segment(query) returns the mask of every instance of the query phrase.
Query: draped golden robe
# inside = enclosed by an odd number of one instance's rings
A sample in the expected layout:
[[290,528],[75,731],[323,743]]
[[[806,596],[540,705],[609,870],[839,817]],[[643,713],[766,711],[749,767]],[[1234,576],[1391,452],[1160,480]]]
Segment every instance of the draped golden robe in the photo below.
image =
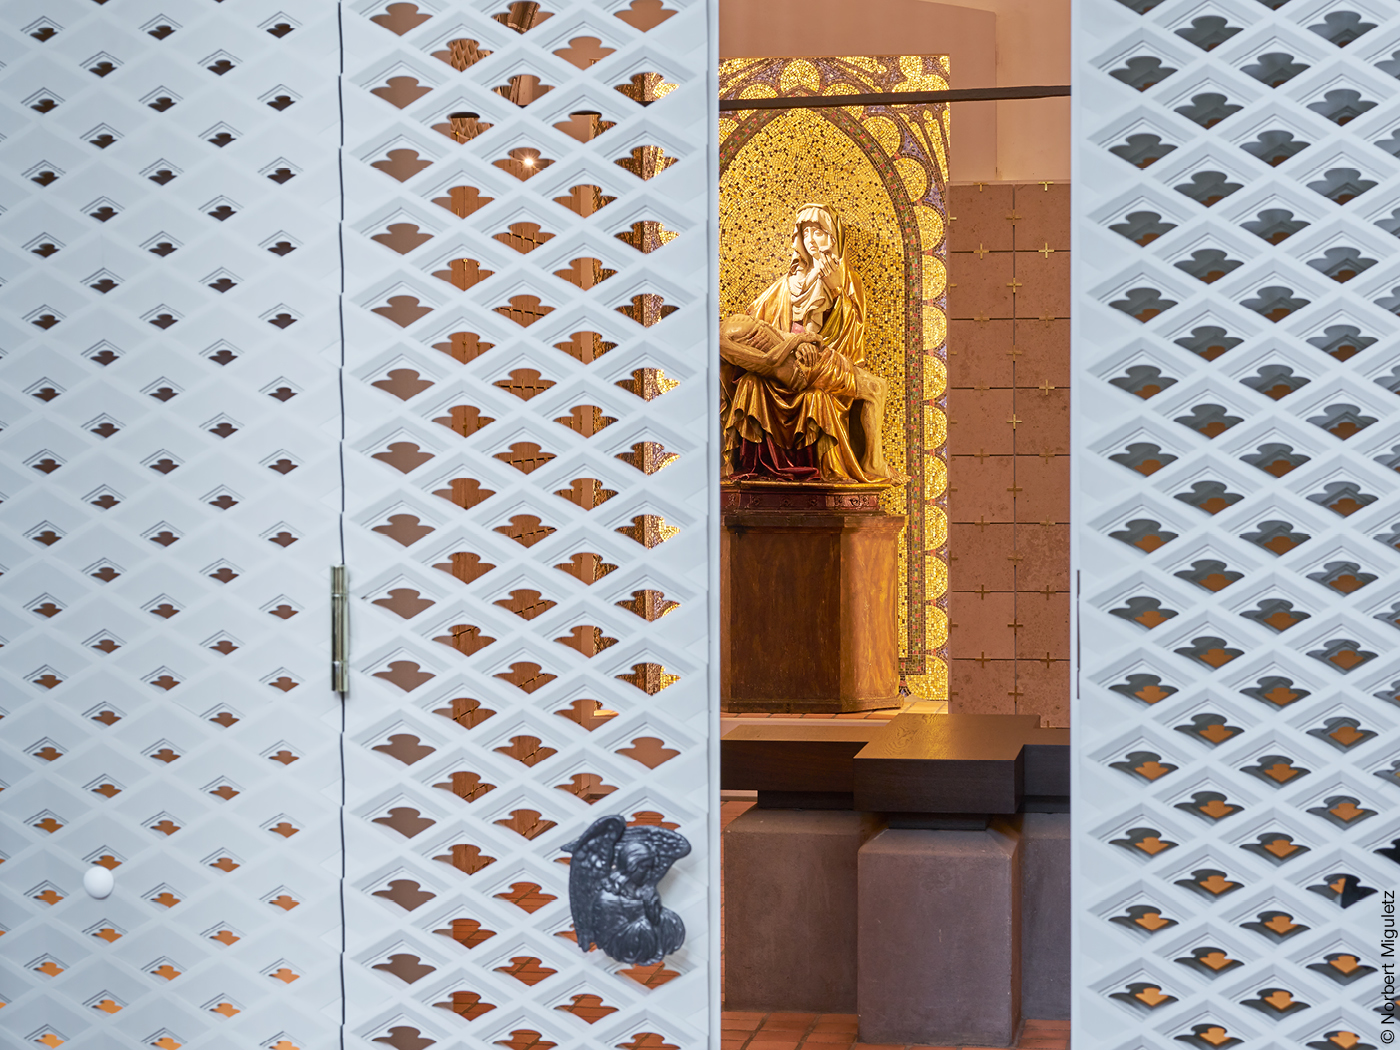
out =
[[[857,390],[856,366],[864,363],[865,295],[860,278],[841,260],[832,279],[835,291],[820,328],[821,348],[800,389],[789,389],[774,379],[726,365],[722,370],[726,452],[732,460],[742,440],[762,445],[766,441],[781,450],[812,450],[822,480],[881,481],[864,473],[850,439],[850,414]],[[803,330],[795,320],[789,274],[784,274],[754,300],[747,312],[784,333]]]

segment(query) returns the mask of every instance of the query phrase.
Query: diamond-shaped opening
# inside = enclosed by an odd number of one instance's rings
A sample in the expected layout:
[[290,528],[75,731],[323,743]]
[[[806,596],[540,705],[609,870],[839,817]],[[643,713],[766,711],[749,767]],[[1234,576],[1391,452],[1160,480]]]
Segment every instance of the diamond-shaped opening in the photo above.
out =
[[1204,170],[1192,174],[1188,181],[1174,186],[1175,190],[1205,206],[1210,207],[1242,188],[1243,184],[1232,180],[1226,173],[1216,170]]
[[1189,25],[1176,29],[1174,33],[1205,51],[1211,51],[1241,31],[1242,27],[1231,25],[1224,16],[1208,14],[1195,17]]
[[1310,67],[1307,63],[1299,61],[1290,52],[1274,51],[1261,54],[1252,62],[1241,67],[1243,72],[1270,87],[1278,88]]
[[1139,131],[1127,136],[1124,141],[1108,148],[1110,152],[1138,168],[1145,169],[1179,147],[1174,144],[1167,142],[1157,132]]
[[1196,249],[1188,258],[1177,261],[1174,265],[1204,283],[1213,283],[1244,264],[1242,260],[1230,258],[1224,250],[1212,248]]
[[1321,333],[1307,339],[1307,343],[1340,361],[1344,361],[1377,342],[1377,337],[1363,335],[1361,329],[1354,325],[1344,324],[1327,326]]
[[1321,178],[1307,184],[1308,188],[1324,196],[1338,204],[1344,204],[1367,192],[1378,184],[1375,180],[1366,178],[1359,169],[1348,167],[1335,167],[1327,170]]
[[1244,107],[1239,104],[1231,102],[1226,95],[1217,91],[1194,94],[1187,104],[1175,107],[1174,111],[1191,120],[1204,128],[1211,128]]
[[1297,374],[1291,366],[1283,364],[1266,364],[1258,367],[1255,373],[1239,380],[1245,385],[1276,401],[1286,397],[1311,381],[1308,377]]
[[1322,99],[1307,105],[1308,109],[1321,115],[1339,125],[1344,125],[1378,105],[1375,101],[1363,98],[1360,92],[1351,88],[1336,88],[1325,93]]
[[1260,132],[1253,140],[1241,144],[1242,149],[1273,167],[1276,167],[1310,146],[1310,142],[1297,137],[1293,132],[1286,129],[1271,129]]
[[1337,10],[1328,13],[1320,22],[1309,25],[1308,29],[1339,47],[1345,47],[1376,27],[1375,23],[1365,21],[1362,15],[1355,11]]
[[1266,208],[1258,212],[1254,219],[1241,223],[1242,228],[1269,242],[1276,245],[1309,225],[1307,221],[1295,218],[1294,212],[1285,208]]
[[1144,54],[1129,58],[1116,68],[1109,71],[1109,75],[1140,91],[1144,91],[1177,72],[1177,68],[1166,64],[1161,58],[1155,55]]

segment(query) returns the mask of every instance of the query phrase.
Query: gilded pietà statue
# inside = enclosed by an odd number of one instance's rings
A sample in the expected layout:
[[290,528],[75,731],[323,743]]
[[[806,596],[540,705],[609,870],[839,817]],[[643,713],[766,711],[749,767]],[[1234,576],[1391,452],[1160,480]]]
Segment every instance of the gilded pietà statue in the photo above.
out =
[[847,262],[845,229],[838,215],[826,204],[808,203],[795,213],[788,269],[754,300],[746,313],[730,315],[720,326],[721,394],[726,479],[733,481],[759,478],[793,482],[893,484],[903,479],[886,465],[881,432],[887,382],[865,367],[866,299],[861,278]]

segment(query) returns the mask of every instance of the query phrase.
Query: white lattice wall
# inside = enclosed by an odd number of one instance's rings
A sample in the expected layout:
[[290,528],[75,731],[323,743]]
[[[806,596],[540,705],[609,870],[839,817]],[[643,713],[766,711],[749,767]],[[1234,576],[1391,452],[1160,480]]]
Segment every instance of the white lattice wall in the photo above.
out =
[[[0,745],[5,1030],[22,1045],[311,1048],[445,1045],[695,1047],[708,1040],[712,942],[709,786],[713,448],[713,7],[700,1],[527,4],[66,0],[7,15],[0,280],[3,468]],[[690,930],[686,947],[660,967],[625,969],[570,942],[563,845],[604,812],[677,826],[696,846],[661,887]],[[353,678],[346,728],[328,682],[327,566],[345,559],[355,588]],[[102,902],[82,892],[90,863],[115,865],[117,892]]]
[[1394,492],[1400,440],[1394,408],[1400,377],[1394,353],[1400,298],[1400,137],[1395,96],[1400,67],[1400,18],[1393,4],[1362,0],[1082,0],[1076,6],[1076,494],[1079,657],[1076,690],[1076,1040],[1091,1047],[1370,1047],[1382,1043],[1379,902],[1397,883],[1397,735],[1400,536]]
[[[158,3],[67,1],[6,6],[4,33],[0,326],[4,466],[0,758],[3,769],[3,1024],[9,1045],[318,1047],[334,1046],[338,1015],[338,710],[325,676],[326,565],[336,559],[336,462],[335,17],[324,5],[293,0]],[[113,870],[117,890],[104,901],[83,892],[84,868],[95,862]]]
[[[707,4],[556,3],[532,23],[530,5],[440,4],[405,18],[402,5],[369,4],[346,16],[347,540],[354,579],[356,672],[349,712],[347,967],[349,1030],[357,1039],[413,1050],[430,1041],[490,1046],[696,1047],[707,1039],[709,616],[713,393],[707,364],[713,319],[713,72]],[[563,845],[604,812],[675,825],[696,846],[662,886],[665,902],[684,917],[690,940],[663,968],[626,969],[596,951],[584,956],[571,939]]]

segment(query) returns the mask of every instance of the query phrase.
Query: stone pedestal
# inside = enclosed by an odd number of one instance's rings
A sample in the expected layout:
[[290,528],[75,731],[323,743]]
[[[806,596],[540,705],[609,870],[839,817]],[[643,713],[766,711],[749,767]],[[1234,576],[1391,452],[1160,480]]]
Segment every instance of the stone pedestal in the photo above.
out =
[[983,831],[887,829],[861,847],[858,863],[858,1007],[862,1043],[1002,1046],[1013,1045],[1021,1019],[1020,866],[1019,836],[1012,826],[998,822]]
[[727,711],[843,713],[899,706],[898,589],[898,543],[904,519],[878,510],[878,492],[786,487],[723,490],[721,700]]
[[1070,814],[1066,813],[1025,813],[1021,818],[1022,909],[1021,916],[1022,1013],[1025,1017],[1047,1020],[1069,1020],[1071,1002],[1071,957]]
[[857,1006],[856,969],[857,939],[857,854],[879,827],[871,816],[848,811],[749,809],[727,827],[722,836],[725,924],[725,1007],[734,1010],[854,1013]]

